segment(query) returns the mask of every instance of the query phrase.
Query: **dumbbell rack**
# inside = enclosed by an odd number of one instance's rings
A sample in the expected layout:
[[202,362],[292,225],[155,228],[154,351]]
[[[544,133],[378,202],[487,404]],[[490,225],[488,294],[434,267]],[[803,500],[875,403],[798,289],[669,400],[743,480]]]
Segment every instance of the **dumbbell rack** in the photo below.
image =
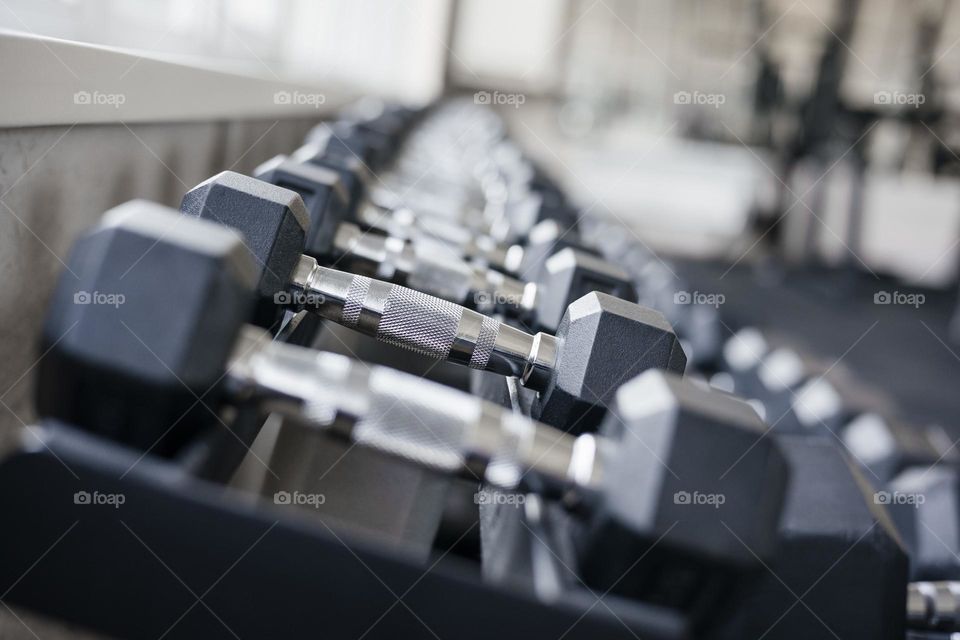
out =
[[[362,533],[346,536],[341,522],[335,530],[318,518],[260,504],[247,495],[224,487],[264,424],[255,411],[240,409],[232,419],[230,432],[219,430],[196,437],[175,459],[141,458],[140,453],[73,427],[49,421],[31,429],[22,448],[0,460],[0,507],[6,515],[5,543],[0,550],[0,591],[3,601],[118,638],[307,636],[321,630],[330,637],[431,637],[486,638],[507,633],[533,638],[643,638],[668,640],[687,637],[686,619],[669,609],[607,596],[603,600],[583,589],[565,589],[546,599],[511,581],[493,582],[482,578],[478,565],[449,554],[429,564],[366,539]],[[288,315],[277,339],[293,344],[309,344],[317,318],[301,313]],[[83,494],[124,495],[123,508],[77,500]],[[509,401],[502,378],[481,393],[503,404]]]
[[[131,468],[138,454],[68,427],[47,425],[39,442],[0,463],[0,506],[6,515],[5,534],[8,543],[0,547],[0,585],[6,601],[117,637],[303,637],[322,631],[327,637],[427,637],[488,638],[508,631],[532,638],[647,638],[664,640],[684,637],[683,621],[669,612],[633,602],[609,600],[600,608],[589,594],[563,595],[548,603],[521,591],[484,582],[467,563],[450,560],[428,567],[356,539],[344,540],[323,523],[256,506],[216,484],[202,480],[173,463],[145,460]],[[74,494],[92,490],[126,496],[122,512],[109,505],[75,505]]]

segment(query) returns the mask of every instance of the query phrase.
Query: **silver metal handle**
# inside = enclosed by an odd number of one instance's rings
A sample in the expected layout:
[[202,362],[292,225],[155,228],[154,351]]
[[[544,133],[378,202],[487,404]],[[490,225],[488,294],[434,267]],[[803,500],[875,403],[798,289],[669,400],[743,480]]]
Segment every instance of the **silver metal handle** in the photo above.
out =
[[413,241],[397,237],[363,232],[358,226],[351,223],[341,223],[336,232],[334,245],[340,258],[349,269],[406,285],[413,289],[459,304],[471,305],[482,311],[501,309],[529,313],[535,304],[536,285],[522,282],[493,269],[469,265],[449,244],[423,237]]
[[303,256],[294,272],[291,284],[301,307],[310,309],[325,318],[390,344],[440,360],[520,378],[525,386],[540,391],[548,386],[556,361],[556,338],[542,333],[531,335],[491,318],[450,302],[401,286],[319,266],[313,258]]
[[960,631],[960,582],[952,581],[943,581],[939,582],[917,582],[908,584],[907,603],[907,619],[909,627],[916,629],[921,629],[951,631]]
[[236,392],[256,399],[266,408],[307,427],[320,429],[368,448],[376,449],[428,469],[479,479],[508,490],[524,485],[559,494],[574,486],[592,490],[599,485],[601,463],[592,435],[575,437],[452,388],[388,368],[363,365],[342,355],[318,352],[270,340],[270,336],[258,328],[247,327],[236,345],[228,370]]

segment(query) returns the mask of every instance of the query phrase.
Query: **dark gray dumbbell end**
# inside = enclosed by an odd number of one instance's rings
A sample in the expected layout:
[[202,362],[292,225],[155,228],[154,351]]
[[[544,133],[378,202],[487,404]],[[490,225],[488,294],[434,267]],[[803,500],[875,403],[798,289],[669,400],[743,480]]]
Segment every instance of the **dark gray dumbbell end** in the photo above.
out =
[[333,240],[338,226],[346,217],[348,195],[339,174],[331,169],[291,159],[283,155],[278,155],[256,168],[252,175],[265,182],[301,193],[309,217],[304,252],[315,257],[332,258]]
[[42,334],[46,356],[39,365],[38,408],[41,415],[60,418],[136,446],[163,454],[175,447],[180,436],[209,424],[212,414],[195,399],[202,396],[207,406],[216,406],[217,391],[226,361],[244,319],[250,315],[256,273],[248,251],[235,231],[179,215],[176,210],[143,201],[131,201],[110,211],[101,224],[78,239],[51,302]]
[[636,293],[628,275],[620,268],[588,253],[568,247],[556,253],[546,260],[537,278],[538,286],[536,317],[538,328],[551,332],[557,331],[568,306],[577,299],[593,291],[605,293],[630,302],[636,302]]
[[778,524],[789,475],[787,462],[776,442],[752,408],[740,399],[707,389],[665,371],[650,370],[619,388],[615,404],[601,426],[601,434],[618,443],[613,457],[604,460],[604,513],[612,522],[646,540],[732,566],[755,566],[758,558],[769,558],[776,547]]
[[308,213],[298,193],[231,171],[224,171],[199,184],[184,195],[180,209],[187,215],[216,222],[240,231],[259,268],[258,292],[262,297],[270,298],[286,290],[287,280],[303,251],[309,220]]
[[573,302],[567,309],[557,333],[559,347],[556,371],[551,383],[538,399],[537,414],[540,420],[561,428],[578,432],[595,428],[620,385],[648,369],[657,368],[680,374],[686,369],[686,358],[678,338],[664,317],[657,311],[598,292],[592,292]]

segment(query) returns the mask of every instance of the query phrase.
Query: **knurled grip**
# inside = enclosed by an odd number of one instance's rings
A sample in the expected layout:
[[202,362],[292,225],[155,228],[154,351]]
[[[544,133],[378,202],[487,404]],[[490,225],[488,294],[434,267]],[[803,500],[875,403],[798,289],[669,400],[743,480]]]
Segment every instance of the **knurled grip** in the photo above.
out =
[[426,467],[451,472],[458,472],[465,467],[465,440],[467,431],[475,426],[481,415],[480,402],[454,390],[429,384],[393,370],[376,367],[370,370],[367,389],[368,399],[366,413],[358,418],[352,432],[353,440],[361,445],[392,454]]
[[341,312],[341,321],[344,326],[351,327],[357,327],[365,300],[372,280],[369,278],[361,276],[356,276],[351,284]]
[[496,340],[500,327],[500,322],[487,316],[484,316],[472,355],[468,366],[472,368],[482,370],[486,369],[490,358],[493,352]]
[[291,280],[291,286],[313,311],[324,317],[384,342],[435,359],[521,378],[526,386],[538,390],[544,389],[556,360],[553,337],[540,334],[534,336],[457,304],[398,285],[320,266],[310,256],[303,256]]
[[[386,293],[385,299],[374,336],[379,340],[432,358],[445,360],[450,358],[452,348],[460,332],[464,308],[444,300],[398,285],[392,285],[361,276],[354,276],[343,303],[340,320],[343,325],[353,328],[361,327],[361,316],[364,310],[370,307],[371,293],[375,299],[379,294]],[[477,369],[485,369],[490,359],[500,327],[500,322],[489,317],[476,315],[480,321],[473,334],[459,336],[470,343],[470,353],[467,365]]]
[[401,286],[392,286],[384,306],[376,337],[383,342],[411,350],[426,356],[441,359],[447,359],[457,335],[463,309],[457,305]]

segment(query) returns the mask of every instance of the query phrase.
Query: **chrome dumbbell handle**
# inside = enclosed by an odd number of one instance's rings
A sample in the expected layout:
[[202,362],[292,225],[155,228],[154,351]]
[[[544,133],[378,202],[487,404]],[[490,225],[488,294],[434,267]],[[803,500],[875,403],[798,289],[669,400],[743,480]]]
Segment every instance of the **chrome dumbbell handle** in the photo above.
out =
[[503,489],[529,487],[559,495],[574,487],[586,490],[597,488],[602,470],[596,440],[590,435],[575,437],[459,391],[388,368],[362,365],[342,355],[318,352],[276,342],[260,329],[248,327],[237,344],[228,371],[237,393],[256,398],[265,408],[311,428],[318,428],[365,447],[375,449],[432,470],[479,479]]
[[503,246],[489,237],[448,218],[416,212],[405,206],[394,209],[382,208],[369,203],[360,209],[358,217],[364,225],[386,232],[392,236],[409,240],[415,242],[428,240],[442,243],[465,259],[481,261],[494,269],[505,269],[509,266],[511,258],[508,254],[519,249],[518,245]]
[[543,333],[529,334],[456,304],[397,285],[319,266],[313,258],[303,255],[294,271],[291,284],[300,305],[332,321],[393,345],[411,350],[429,357],[479,369],[518,377],[525,386],[541,392],[548,386],[556,363],[557,347],[555,337]]
[[536,298],[536,284],[522,282],[492,269],[471,266],[447,244],[426,239],[414,243],[398,237],[363,232],[358,226],[351,223],[342,223],[335,234],[334,246],[338,255],[337,262],[344,261],[350,270],[373,275],[378,278],[407,285],[411,288],[459,304],[472,305],[481,311],[494,310],[507,310],[526,315],[532,311]]
[[916,582],[908,584],[907,603],[907,620],[910,627],[916,629],[951,631],[960,631],[960,582],[952,581],[941,581],[939,582]]

